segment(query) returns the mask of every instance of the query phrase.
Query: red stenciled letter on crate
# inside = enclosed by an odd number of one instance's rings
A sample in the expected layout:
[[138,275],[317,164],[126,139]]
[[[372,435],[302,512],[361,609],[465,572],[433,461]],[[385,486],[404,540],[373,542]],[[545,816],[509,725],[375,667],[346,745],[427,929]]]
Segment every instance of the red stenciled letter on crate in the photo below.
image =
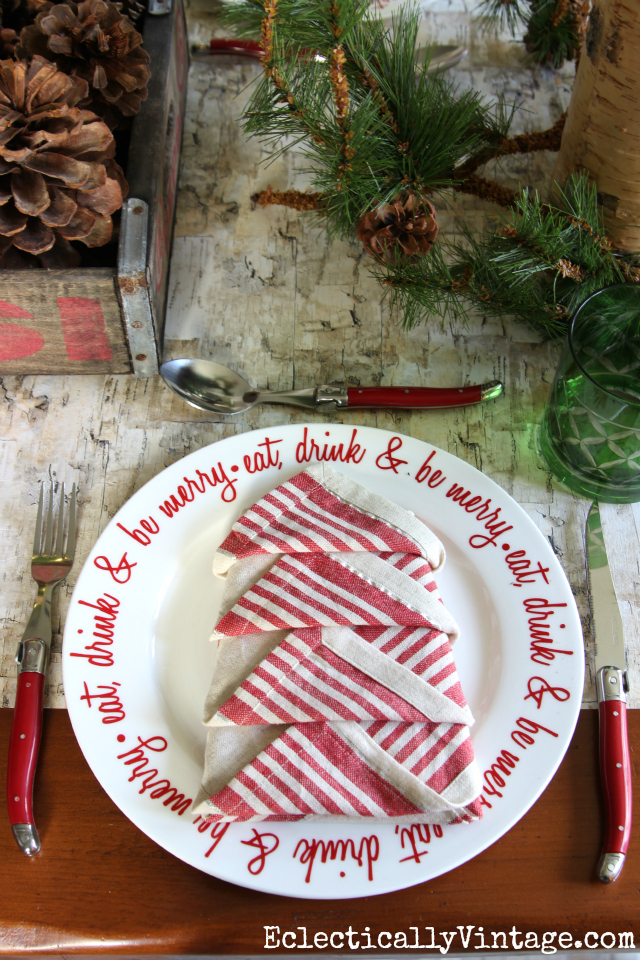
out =
[[[0,361],[21,359],[40,351],[45,343],[44,337],[36,330],[30,327],[19,324],[1,323],[0,328]],[[34,320],[33,316],[22,308],[8,302],[0,300],[0,320],[19,319],[25,319]]]
[[112,360],[112,350],[106,334],[104,318],[99,299],[71,297],[57,299],[67,355],[70,361],[97,360]]

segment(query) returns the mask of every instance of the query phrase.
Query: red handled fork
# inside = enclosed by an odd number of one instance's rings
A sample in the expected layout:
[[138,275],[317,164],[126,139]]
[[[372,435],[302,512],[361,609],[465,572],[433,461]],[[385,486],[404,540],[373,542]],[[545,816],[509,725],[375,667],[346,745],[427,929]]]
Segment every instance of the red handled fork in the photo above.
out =
[[7,798],[10,822],[14,836],[21,851],[30,857],[40,851],[40,841],[33,816],[32,803],[33,786],[41,736],[44,681],[49,659],[52,634],[51,619],[51,601],[53,589],[67,576],[73,564],[75,540],[76,498],[74,483],[70,498],[66,549],[63,549],[64,531],[64,484],[61,488],[55,544],[53,540],[54,525],[53,512],[54,491],[52,482],[45,520],[44,516],[44,484],[41,488],[38,508],[31,566],[31,573],[39,588],[31,616],[16,655],[18,673],[15,708],[10,740],[7,776]]

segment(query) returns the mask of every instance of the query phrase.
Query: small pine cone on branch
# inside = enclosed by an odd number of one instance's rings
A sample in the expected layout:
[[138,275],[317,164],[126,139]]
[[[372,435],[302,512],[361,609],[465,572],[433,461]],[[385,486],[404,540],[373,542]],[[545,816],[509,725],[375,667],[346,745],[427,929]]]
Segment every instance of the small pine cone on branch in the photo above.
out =
[[427,254],[433,245],[438,233],[435,207],[425,198],[406,192],[396,197],[392,202],[366,214],[360,221],[357,227],[357,236],[363,242],[368,253],[375,258],[393,263],[400,252],[409,257]]
[[109,118],[113,109],[125,116],[133,116],[139,111],[141,102],[148,97],[147,84],[150,76],[149,55],[142,47],[142,38],[128,18],[121,13],[115,3],[98,0],[83,0],[78,4],[70,2],[56,4],[36,17],[35,23],[21,31],[17,55],[28,57],[39,55],[53,60],[61,71],[86,80],[90,89],[91,109]]
[[110,240],[112,233],[111,215],[121,207],[127,189],[121,169],[114,160],[115,140],[107,125],[94,114],[77,106],[88,94],[87,81],[61,73],[54,64],[40,57],[34,57],[33,62],[6,60],[0,62],[0,257],[13,248],[36,257],[46,266],[77,266],[78,256],[68,241],[79,240],[89,247],[102,246]]

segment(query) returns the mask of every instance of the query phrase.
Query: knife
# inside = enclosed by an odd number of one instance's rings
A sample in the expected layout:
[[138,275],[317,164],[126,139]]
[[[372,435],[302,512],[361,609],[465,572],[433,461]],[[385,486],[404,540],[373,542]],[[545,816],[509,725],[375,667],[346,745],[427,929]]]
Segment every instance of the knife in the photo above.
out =
[[605,883],[615,882],[622,871],[630,839],[632,811],[632,793],[626,710],[626,694],[629,689],[622,621],[610,571],[603,534],[598,503],[594,501],[588,514],[586,532],[587,554],[587,570],[592,620],[595,631],[595,654],[596,684],[599,708],[600,746],[600,771],[605,802],[606,828],[603,850],[598,867],[598,878]]

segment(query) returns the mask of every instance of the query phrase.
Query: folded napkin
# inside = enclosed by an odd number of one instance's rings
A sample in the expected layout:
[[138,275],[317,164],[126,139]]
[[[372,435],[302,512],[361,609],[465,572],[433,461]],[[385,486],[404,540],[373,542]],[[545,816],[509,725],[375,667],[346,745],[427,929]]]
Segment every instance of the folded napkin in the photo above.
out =
[[202,790],[196,801],[196,812],[214,820],[373,819],[443,823],[478,817],[480,784],[468,728],[473,721],[459,682],[451,648],[460,631],[440,599],[434,575],[446,559],[440,541],[415,516],[322,464],[311,468],[271,492],[239,519],[215,556],[214,572],[226,580],[220,615],[211,639],[217,644],[214,675],[205,706],[205,721],[209,726]]

